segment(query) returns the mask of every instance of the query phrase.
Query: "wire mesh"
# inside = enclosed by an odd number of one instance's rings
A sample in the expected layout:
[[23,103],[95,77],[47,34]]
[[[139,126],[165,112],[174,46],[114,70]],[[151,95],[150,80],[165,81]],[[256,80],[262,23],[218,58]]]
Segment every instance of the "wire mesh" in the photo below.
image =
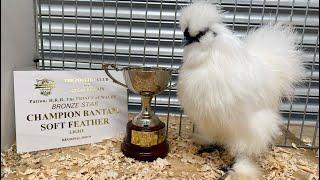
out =
[[[101,69],[101,63],[114,63],[120,65],[135,65],[164,67],[178,69],[182,62],[182,44],[183,35],[179,28],[178,11],[192,1],[186,0],[159,0],[137,1],[128,0],[124,1],[112,0],[108,1],[102,0],[36,0],[39,44],[39,66],[43,69]],[[299,146],[303,147],[318,148],[319,126],[319,25],[318,17],[319,11],[319,3],[311,0],[236,0],[219,0],[211,2],[219,4],[226,11],[223,15],[223,21],[240,37],[245,36],[251,28],[257,27],[270,21],[276,21],[292,24],[299,33],[301,38],[300,47],[305,50],[304,64],[308,73],[304,84],[296,88],[294,101],[284,101],[280,108],[280,112],[285,119],[285,135],[283,141],[278,144],[284,146],[292,146],[288,138],[292,133],[300,142]],[[152,103],[157,114],[166,116],[167,125],[171,116],[179,116],[179,126],[178,130],[179,136],[183,130],[182,125],[185,116],[176,96],[176,89],[169,89],[155,97]],[[139,111],[140,101],[138,96],[128,92],[129,111],[134,112]],[[177,81],[178,74],[173,74],[171,84]]]

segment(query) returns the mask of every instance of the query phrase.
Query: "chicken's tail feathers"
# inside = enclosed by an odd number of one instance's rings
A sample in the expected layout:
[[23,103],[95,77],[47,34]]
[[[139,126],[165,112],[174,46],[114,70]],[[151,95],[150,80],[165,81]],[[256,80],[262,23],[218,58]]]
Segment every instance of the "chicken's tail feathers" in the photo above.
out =
[[303,68],[302,61],[303,53],[299,47],[298,43],[299,41],[298,34],[294,31],[293,27],[279,23],[275,24],[270,23],[270,24],[262,26],[263,27],[250,31],[246,40],[247,47],[250,53],[258,57],[263,60],[267,63],[272,66],[273,69],[279,73],[281,88],[282,92],[285,96],[290,97],[293,93],[293,88],[294,84],[300,83],[302,78],[305,76],[305,69]]

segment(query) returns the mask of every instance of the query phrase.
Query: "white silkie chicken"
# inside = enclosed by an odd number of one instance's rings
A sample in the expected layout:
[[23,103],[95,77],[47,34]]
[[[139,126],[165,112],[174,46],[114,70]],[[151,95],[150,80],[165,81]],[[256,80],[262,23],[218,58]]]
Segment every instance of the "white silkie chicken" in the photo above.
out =
[[277,109],[283,96],[292,96],[294,84],[299,82],[305,73],[301,60],[302,52],[297,49],[296,40],[296,35],[290,27],[278,24],[274,25],[267,25],[250,32],[244,39],[240,39],[222,23],[220,11],[216,6],[206,2],[196,2],[182,9],[180,17],[180,25],[188,44],[184,46],[183,60],[178,81],[178,98],[187,116],[191,118],[196,126],[195,140],[203,145],[214,144],[221,145],[235,157],[235,161],[231,169],[226,174],[226,179],[259,179],[260,173],[259,167],[254,162],[254,158],[266,151],[274,138],[281,134],[279,126],[282,121]]

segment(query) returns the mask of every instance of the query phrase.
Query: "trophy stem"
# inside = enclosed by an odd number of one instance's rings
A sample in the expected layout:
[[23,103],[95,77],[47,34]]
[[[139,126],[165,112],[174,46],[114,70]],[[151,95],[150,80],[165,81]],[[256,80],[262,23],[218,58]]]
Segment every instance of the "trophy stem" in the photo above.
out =
[[148,128],[146,127],[152,127],[157,126],[160,122],[160,120],[154,113],[151,109],[151,101],[153,97],[153,94],[151,93],[141,93],[141,105],[142,105],[140,113],[136,116],[134,118],[132,123],[137,126]]
[[150,116],[151,110],[151,101],[153,97],[152,95],[142,95],[141,97],[142,111],[142,115],[145,116]]

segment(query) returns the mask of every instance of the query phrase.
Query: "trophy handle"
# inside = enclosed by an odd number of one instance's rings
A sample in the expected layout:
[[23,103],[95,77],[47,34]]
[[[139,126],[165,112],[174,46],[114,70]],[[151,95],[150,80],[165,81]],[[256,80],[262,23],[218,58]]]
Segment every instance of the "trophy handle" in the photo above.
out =
[[171,89],[175,87],[176,87],[177,83],[173,83],[175,84],[169,85],[168,84],[167,89]]
[[124,84],[122,83],[117,80],[110,74],[108,70],[109,70],[109,66],[116,70],[117,71],[121,71],[122,69],[117,68],[115,64],[103,64],[102,67],[105,71],[108,76],[113,82],[126,88],[129,88]]
[[[167,89],[171,89],[177,86],[177,83],[175,83],[170,85],[169,86],[168,84]],[[179,73],[180,68],[173,70],[171,70],[171,76],[172,74],[173,73]]]

